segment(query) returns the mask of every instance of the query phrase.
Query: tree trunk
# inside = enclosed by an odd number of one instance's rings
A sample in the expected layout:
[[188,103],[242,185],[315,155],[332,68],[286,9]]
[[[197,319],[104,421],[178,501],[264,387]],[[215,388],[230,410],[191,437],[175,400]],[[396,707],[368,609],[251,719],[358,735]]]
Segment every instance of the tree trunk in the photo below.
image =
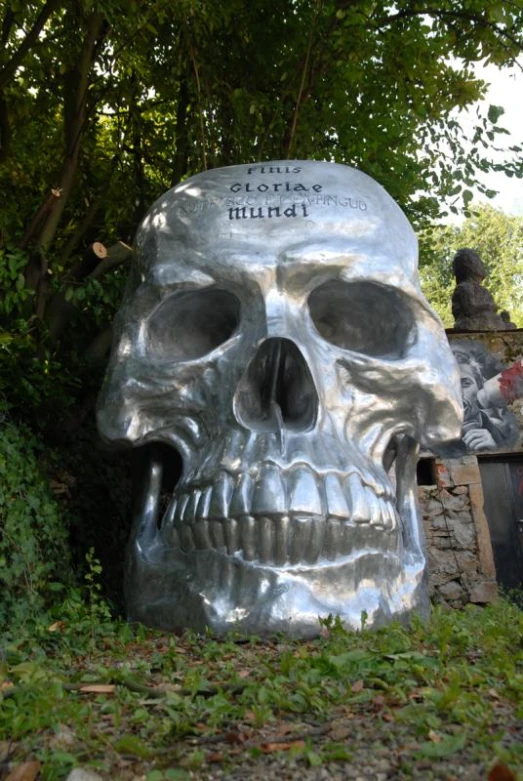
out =
[[37,242],[38,249],[47,249],[53,240],[61,217],[69,198],[77,167],[81,140],[85,127],[87,108],[89,78],[96,51],[96,45],[102,33],[104,25],[104,17],[101,13],[95,12],[89,18],[87,30],[78,63],[70,75],[66,89],[64,112],[65,122],[66,154],[59,180],[59,188],[62,192],[62,197],[57,208],[53,209],[43,227]]
[[188,164],[189,142],[188,137],[187,114],[189,103],[189,92],[186,79],[183,76],[180,80],[176,117],[176,151],[171,183],[172,187],[179,183],[188,170]]
[[104,15],[95,11],[89,18],[81,52],[78,62],[70,73],[67,81],[64,102],[64,108],[66,151],[57,189],[61,191],[61,197],[47,215],[41,224],[41,228],[35,242],[35,255],[39,260],[38,280],[36,286],[36,316],[43,320],[48,293],[48,275],[47,252],[54,238],[60,220],[69,198],[76,173],[81,141],[86,122],[89,78],[96,53],[96,47],[104,28]]
[[68,240],[61,253],[60,262],[62,266],[66,265],[69,258],[81,241],[85,234],[91,226],[102,206],[106,195],[98,197],[92,201],[83,220]]

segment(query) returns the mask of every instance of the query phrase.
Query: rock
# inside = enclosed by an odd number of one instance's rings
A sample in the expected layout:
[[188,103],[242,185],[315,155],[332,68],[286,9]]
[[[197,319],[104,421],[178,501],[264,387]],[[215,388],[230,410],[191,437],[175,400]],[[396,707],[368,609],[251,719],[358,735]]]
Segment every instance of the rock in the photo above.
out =
[[15,767],[5,778],[5,781],[35,781],[40,772],[41,766],[39,762],[34,760],[24,762]]
[[459,461],[450,462],[450,470],[452,477],[454,486],[475,484],[481,482],[481,479],[479,469],[476,458],[474,458],[474,463],[467,462],[465,458]]
[[50,740],[50,744],[53,749],[58,749],[73,745],[75,741],[75,735],[73,730],[65,724],[59,724],[55,735]]
[[102,777],[93,771],[89,769],[81,768],[76,768],[71,771],[67,777],[66,781],[103,781]]
[[433,518],[436,516],[441,515],[444,511],[444,507],[442,502],[438,499],[430,499],[423,507],[424,512],[426,513],[429,518]]
[[465,591],[461,585],[455,580],[453,580],[439,587],[439,593],[447,600],[452,602],[461,601],[466,601],[467,596]]
[[478,565],[478,561],[476,555],[472,552],[468,550],[460,550],[455,552],[457,562],[460,572],[468,572],[477,571]]
[[472,523],[452,523],[452,535],[456,549],[467,550],[476,550],[476,534],[475,529]]
[[497,601],[498,597],[498,588],[496,582],[488,581],[484,581],[474,585],[471,590],[469,596],[470,602],[478,604],[486,604]]
[[434,545],[436,549],[442,550],[446,550],[454,548],[454,543],[449,534],[448,536],[439,536],[433,539]]
[[[429,551],[430,567],[430,571],[438,574],[438,576],[455,575],[463,569],[454,551],[439,549],[433,546]],[[475,565],[475,559],[473,556],[474,563]]]

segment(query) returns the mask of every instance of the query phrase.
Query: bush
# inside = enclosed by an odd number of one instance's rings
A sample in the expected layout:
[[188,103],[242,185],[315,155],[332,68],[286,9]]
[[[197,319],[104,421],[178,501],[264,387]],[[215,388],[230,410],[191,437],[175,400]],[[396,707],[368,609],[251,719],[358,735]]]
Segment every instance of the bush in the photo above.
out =
[[5,416],[0,431],[0,632],[7,627],[11,629],[18,624],[35,621],[48,605],[53,592],[73,582],[68,541],[68,524],[65,514],[51,488],[50,480],[39,458],[38,440],[25,425],[17,425]]

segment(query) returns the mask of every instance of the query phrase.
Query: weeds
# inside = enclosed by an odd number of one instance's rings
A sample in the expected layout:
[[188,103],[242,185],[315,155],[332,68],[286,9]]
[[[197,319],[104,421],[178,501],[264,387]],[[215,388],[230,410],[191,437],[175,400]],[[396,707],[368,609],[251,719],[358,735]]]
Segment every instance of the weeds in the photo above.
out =
[[508,600],[483,609],[470,607],[459,613],[436,609],[427,625],[415,620],[409,629],[396,624],[375,632],[348,633],[335,620],[323,621],[322,634],[316,641],[294,642],[284,638],[238,643],[234,637],[222,640],[188,634],[178,638],[113,621],[96,588],[97,563],[91,556],[86,579],[88,601],[73,593],[64,601],[61,619],[55,614],[32,636],[12,638],[4,645],[0,673],[0,761],[7,767],[30,758],[40,763],[41,779],[63,779],[73,767],[90,765],[104,778],[130,779],[140,775],[150,781],[205,777],[214,764],[232,772],[238,764],[265,762],[274,752],[305,768],[335,763],[359,765],[380,760],[399,778],[448,778],[456,765],[475,769],[485,779],[491,764],[503,761],[514,779],[523,777],[523,756],[518,719],[523,715],[523,613]]

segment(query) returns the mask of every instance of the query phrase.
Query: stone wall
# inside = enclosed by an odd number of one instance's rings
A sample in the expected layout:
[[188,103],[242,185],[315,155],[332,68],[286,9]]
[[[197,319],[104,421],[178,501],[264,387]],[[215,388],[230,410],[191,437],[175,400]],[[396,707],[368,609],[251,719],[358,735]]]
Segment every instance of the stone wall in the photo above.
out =
[[495,600],[497,593],[494,562],[487,520],[483,508],[483,494],[480,474],[476,457],[468,455],[458,459],[434,460],[434,485],[419,486],[419,502],[427,539],[429,566],[429,589],[432,600],[442,602],[459,608],[468,602],[485,603]]
[[[432,458],[434,477],[433,484],[419,486],[419,501],[427,541],[429,565],[429,588],[432,599],[457,608],[469,602],[484,603],[495,600],[497,596],[496,574],[489,529],[484,509],[484,500],[478,461],[474,454],[453,459]],[[460,332],[449,328],[447,334],[450,341],[458,340],[479,341],[507,368],[523,358],[523,329],[492,332]],[[516,418],[523,435],[523,398],[519,397],[508,406]],[[509,454],[523,451],[523,436],[519,441],[510,449],[489,451],[488,453]]]

